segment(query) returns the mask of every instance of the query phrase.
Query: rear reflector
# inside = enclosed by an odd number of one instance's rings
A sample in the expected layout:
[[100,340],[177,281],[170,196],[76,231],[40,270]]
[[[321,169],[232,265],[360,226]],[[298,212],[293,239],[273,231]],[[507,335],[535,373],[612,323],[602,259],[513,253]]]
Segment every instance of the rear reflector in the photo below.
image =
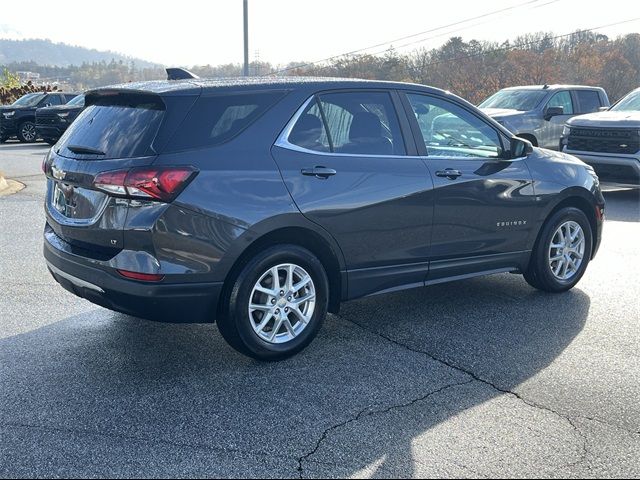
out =
[[126,278],[142,281],[151,282],[159,282],[164,279],[164,275],[156,274],[148,274],[136,272],[127,271],[123,270],[116,270],[119,274]]
[[135,168],[128,170],[120,170],[104,172],[96,176],[93,183],[95,188],[117,196],[155,200],[170,202],[175,199],[195,176],[198,172],[194,167],[151,167]]

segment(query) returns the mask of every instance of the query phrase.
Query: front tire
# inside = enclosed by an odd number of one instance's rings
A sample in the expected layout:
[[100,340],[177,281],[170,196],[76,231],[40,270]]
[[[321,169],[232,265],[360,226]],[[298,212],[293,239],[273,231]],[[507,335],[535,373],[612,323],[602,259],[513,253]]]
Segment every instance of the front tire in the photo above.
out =
[[23,143],[31,143],[36,142],[37,138],[36,128],[34,123],[30,121],[25,121],[19,125],[17,136],[19,141]]
[[264,361],[279,361],[295,355],[308,346],[320,330],[327,313],[329,293],[327,275],[320,261],[308,250],[295,245],[280,245],[269,248],[255,256],[240,272],[223,300],[222,310],[217,322],[220,333],[231,346],[242,354]]
[[572,207],[562,209],[555,213],[545,222],[531,257],[530,264],[524,275],[525,280],[533,287],[547,292],[556,293],[568,291],[578,283],[584,274],[590,261],[593,241],[591,226],[585,214],[579,209]]

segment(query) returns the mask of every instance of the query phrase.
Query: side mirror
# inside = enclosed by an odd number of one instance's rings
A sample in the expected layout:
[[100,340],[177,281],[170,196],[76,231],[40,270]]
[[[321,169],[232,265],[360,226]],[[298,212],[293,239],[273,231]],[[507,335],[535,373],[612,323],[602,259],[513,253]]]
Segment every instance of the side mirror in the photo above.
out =
[[554,107],[549,107],[546,109],[544,119],[547,121],[556,116],[559,116],[564,114],[564,108],[561,106],[552,106]]
[[517,137],[512,137],[510,145],[510,158],[513,159],[525,157],[533,152],[533,147],[531,143],[527,140]]

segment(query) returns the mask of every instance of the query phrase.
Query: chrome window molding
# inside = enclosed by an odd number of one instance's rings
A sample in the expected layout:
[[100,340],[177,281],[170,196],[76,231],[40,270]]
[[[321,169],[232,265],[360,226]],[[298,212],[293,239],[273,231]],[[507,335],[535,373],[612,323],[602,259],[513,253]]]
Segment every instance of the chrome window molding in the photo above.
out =
[[421,156],[399,155],[357,154],[334,152],[325,152],[309,149],[290,143],[288,138],[295,125],[304,112],[315,99],[315,94],[308,98],[288,123],[274,144],[275,146],[302,153],[325,156],[338,157],[376,158],[418,159],[425,158]]
[[[279,136],[274,145],[274,146],[301,153],[324,156],[335,157],[377,158],[412,159],[418,159],[427,160],[432,159],[436,160],[449,159],[462,159],[492,161],[512,161],[527,158],[527,156],[507,160],[496,157],[458,157],[440,156],[418,155],[398,155],[356,154],[333,152],[325,152],[309,149],[290,143],[288,139],[295,125],[309,105],[316,99],[316,94],[312,94],[296,112]],[[496,133],[501,137],[501,131]]]

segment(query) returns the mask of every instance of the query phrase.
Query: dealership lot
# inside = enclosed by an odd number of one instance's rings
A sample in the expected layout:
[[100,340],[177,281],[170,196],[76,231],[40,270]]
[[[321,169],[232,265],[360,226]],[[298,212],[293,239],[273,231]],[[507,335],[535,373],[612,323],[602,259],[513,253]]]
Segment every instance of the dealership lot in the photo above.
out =
[[344,305],[341,314],[330,316],[318,339],[304,353],[279,364],[261,364],[235,353],[221,338],[215,326],[158,324],[114,313],[77,298],[58,287],[47,272],[41,254],[45,182],[39,168],[47,147],[12,143],[0,146],[0,170],[28,187],[0,201],[0,476],[195,476],[304,477],[517,476],[570,477],[615,476],[640,477],[640,281],[640,205],[637,192],[608,192],[607,223],[600,253],[577,288],[563,295],[547,295],[530,288],[520,276],[506,274],[360,300]]

